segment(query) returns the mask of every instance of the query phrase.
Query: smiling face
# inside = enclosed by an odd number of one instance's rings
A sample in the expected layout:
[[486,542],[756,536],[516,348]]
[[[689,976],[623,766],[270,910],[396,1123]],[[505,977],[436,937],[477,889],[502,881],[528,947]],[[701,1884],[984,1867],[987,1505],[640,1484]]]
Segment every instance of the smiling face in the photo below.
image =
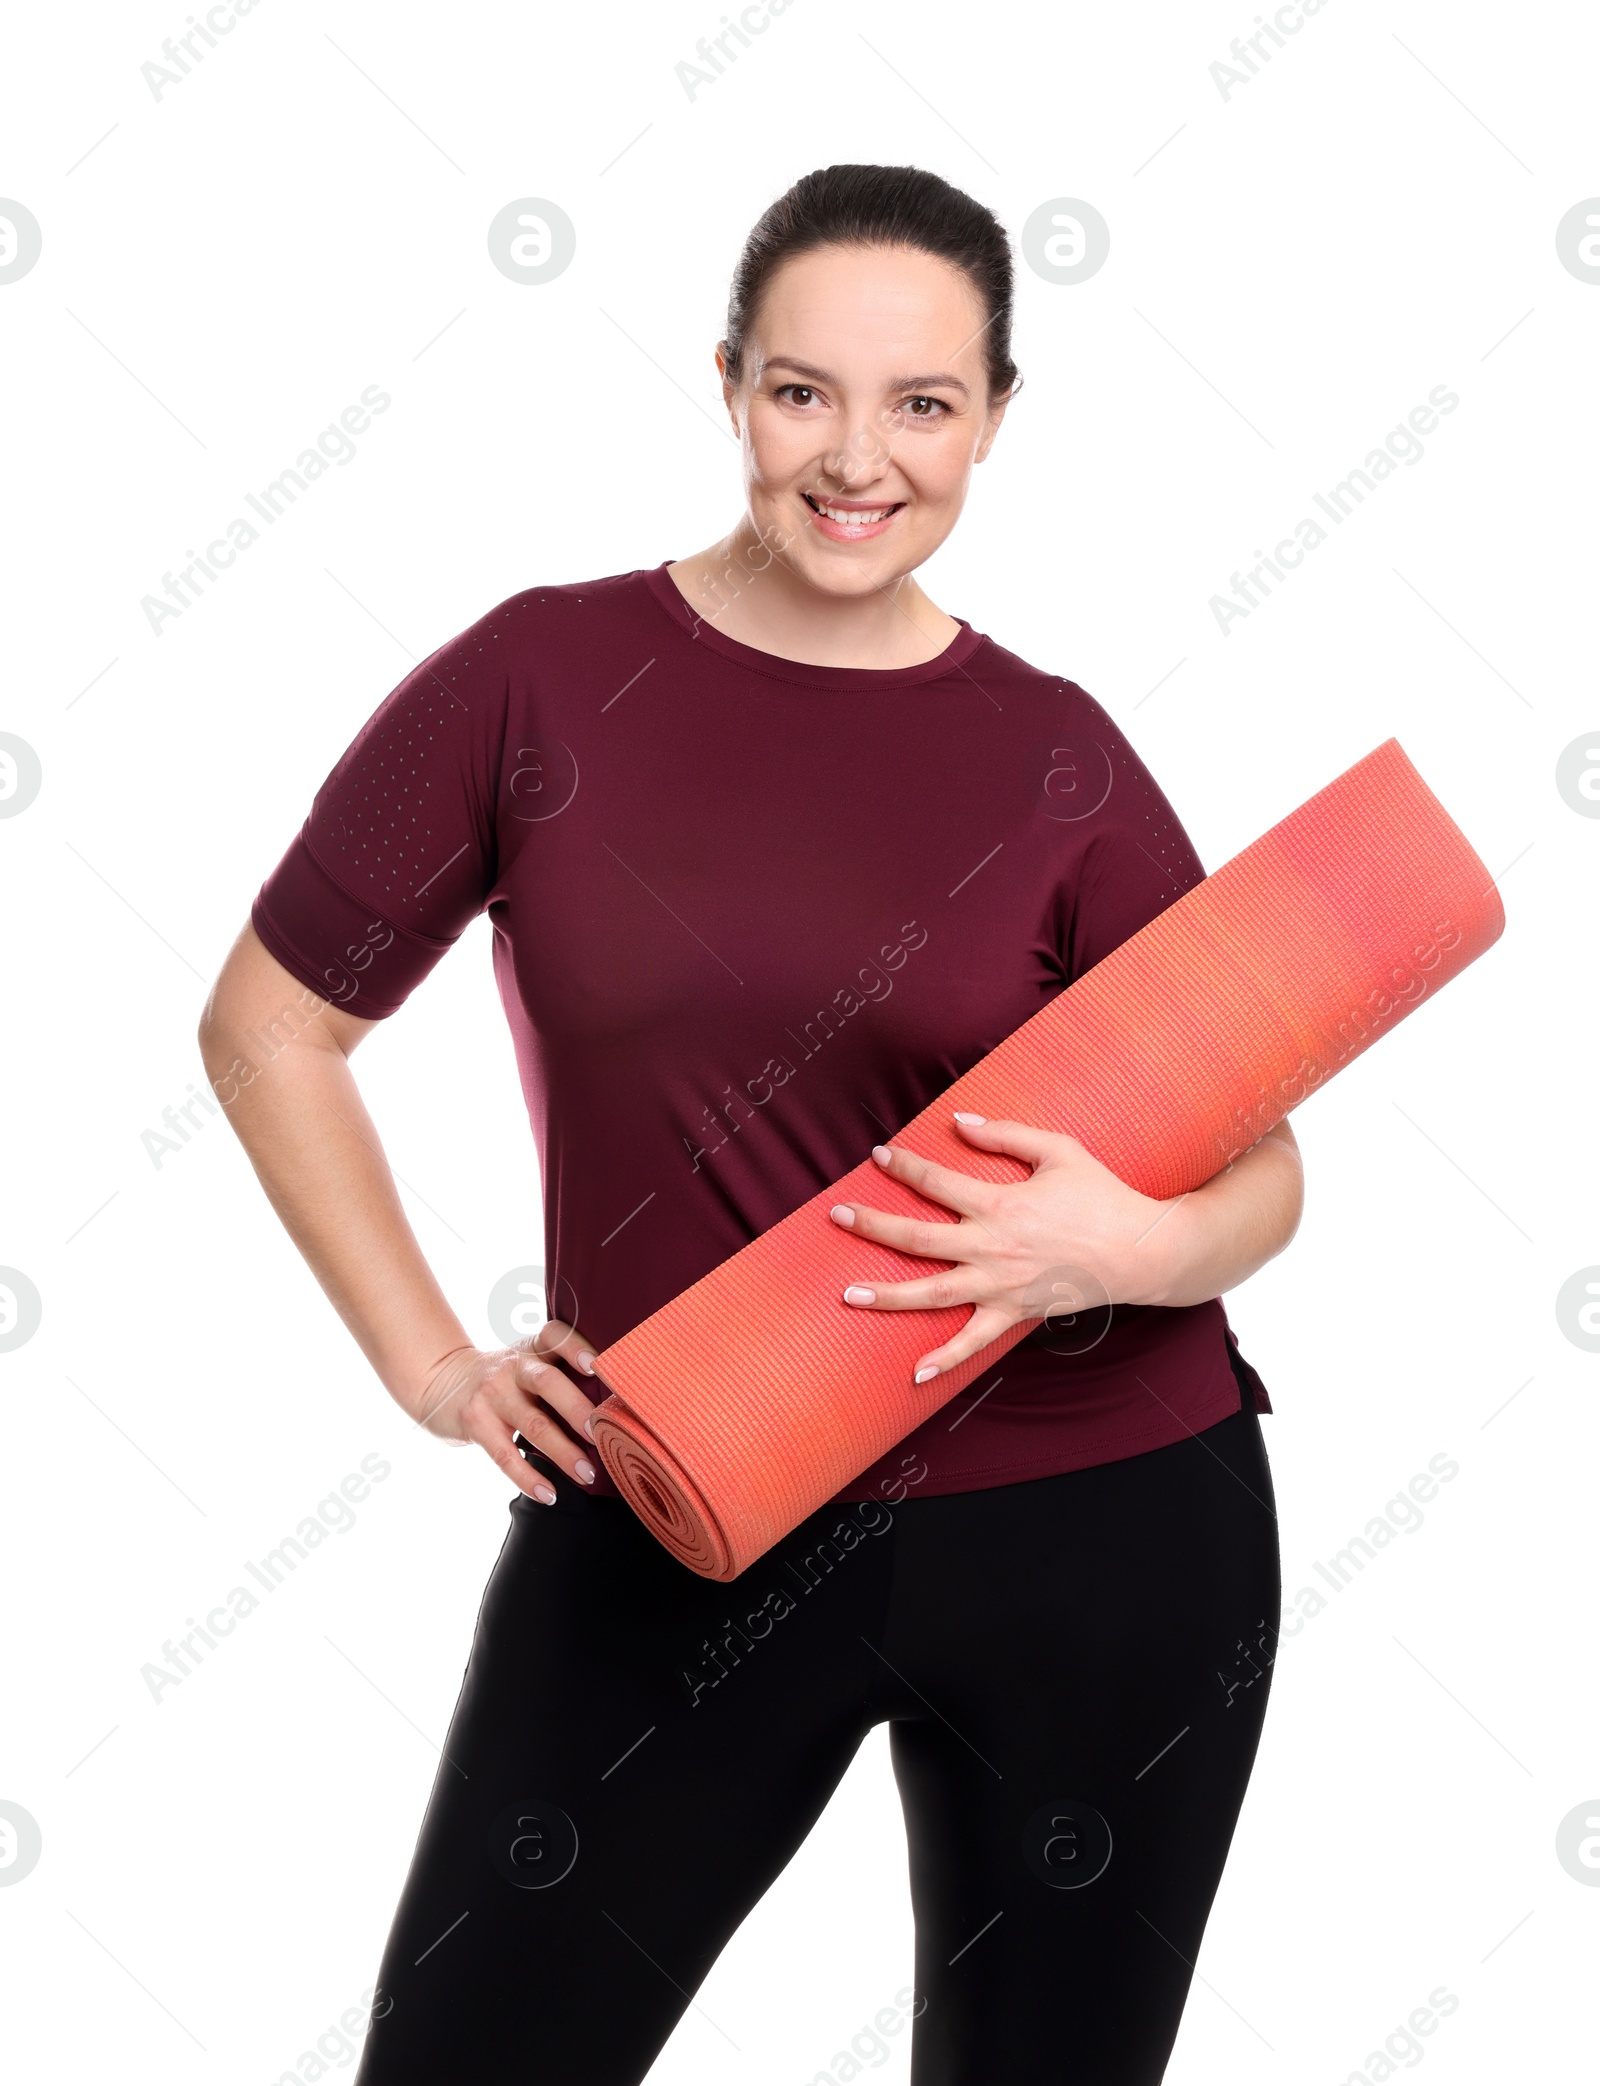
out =
[[888,586],[923,563],[949,534],[964,504],[972,467],[988,453],[1007,401],[988,399],[983,301],[970,279],[953,264],[914,248],[829,246],[793,257],[775,270],[745,337],[743,381],[723,387],[743,448],[746,497],[754,527],[800,580],[833,595],[863,595]]

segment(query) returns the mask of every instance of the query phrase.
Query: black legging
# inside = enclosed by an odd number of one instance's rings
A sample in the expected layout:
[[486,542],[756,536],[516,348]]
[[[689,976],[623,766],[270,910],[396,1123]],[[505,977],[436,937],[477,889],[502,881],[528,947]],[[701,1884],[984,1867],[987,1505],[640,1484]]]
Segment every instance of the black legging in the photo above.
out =
[[552,1507],[514,1496],[509,1530],[483,1598],[458,1704],[384,1955],[357,2086],[525,2086],[534,2081],[629,2086],[641,2081],[723,1947],[803,1842],[872,1725],[886,1719],[908,1835],[915,1929],[912,2086],[1007,2086],[1045,2078],[1086,2086],[1146,2086],[1162,2078],[1258,1743],[1280,1604],[1277,1532],[1267,1459],[1253,1408],[1174,1445],[1088,1469],[963,1494],[823,1507],[728,1585],[702,1580],[671,1558],[620,1499],[592,1497],[562,1474]]

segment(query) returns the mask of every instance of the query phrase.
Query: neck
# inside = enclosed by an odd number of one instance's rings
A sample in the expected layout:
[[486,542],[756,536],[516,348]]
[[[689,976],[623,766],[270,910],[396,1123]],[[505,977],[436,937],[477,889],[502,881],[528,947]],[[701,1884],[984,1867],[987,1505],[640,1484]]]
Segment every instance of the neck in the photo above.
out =
[[810,585],[783,554],[770,551],[747,514],[729,535],[701,552],[668,565],[668,573],[695,612],[729,637],[781,657],[824,667],[890,669],[925,663],[947,648],[961,627],[932,602],[909,572],[861,594],[835,595]]

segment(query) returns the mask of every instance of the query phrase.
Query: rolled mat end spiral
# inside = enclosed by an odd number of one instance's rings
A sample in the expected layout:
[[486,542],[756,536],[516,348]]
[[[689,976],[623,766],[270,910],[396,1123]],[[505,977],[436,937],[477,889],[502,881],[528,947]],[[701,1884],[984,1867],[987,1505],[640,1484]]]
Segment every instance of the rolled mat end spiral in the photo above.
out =
[[612,1392],[593,1413],[593,1435],[603,1463],[636,1515],[670,1553],[696,1574],[718,1582],[736,1577],[738,1566],[709,1503],[654,1433]]

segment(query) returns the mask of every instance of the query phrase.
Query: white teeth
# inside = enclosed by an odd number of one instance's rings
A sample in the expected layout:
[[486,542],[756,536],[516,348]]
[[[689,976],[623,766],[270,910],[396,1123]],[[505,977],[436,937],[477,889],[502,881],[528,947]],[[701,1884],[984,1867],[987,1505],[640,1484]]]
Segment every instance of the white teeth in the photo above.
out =
[[848,527],[862,527],[886,518],[894,509],[890,507],[872,511],[843,511],[818,504],[819,511],[837,524]]

